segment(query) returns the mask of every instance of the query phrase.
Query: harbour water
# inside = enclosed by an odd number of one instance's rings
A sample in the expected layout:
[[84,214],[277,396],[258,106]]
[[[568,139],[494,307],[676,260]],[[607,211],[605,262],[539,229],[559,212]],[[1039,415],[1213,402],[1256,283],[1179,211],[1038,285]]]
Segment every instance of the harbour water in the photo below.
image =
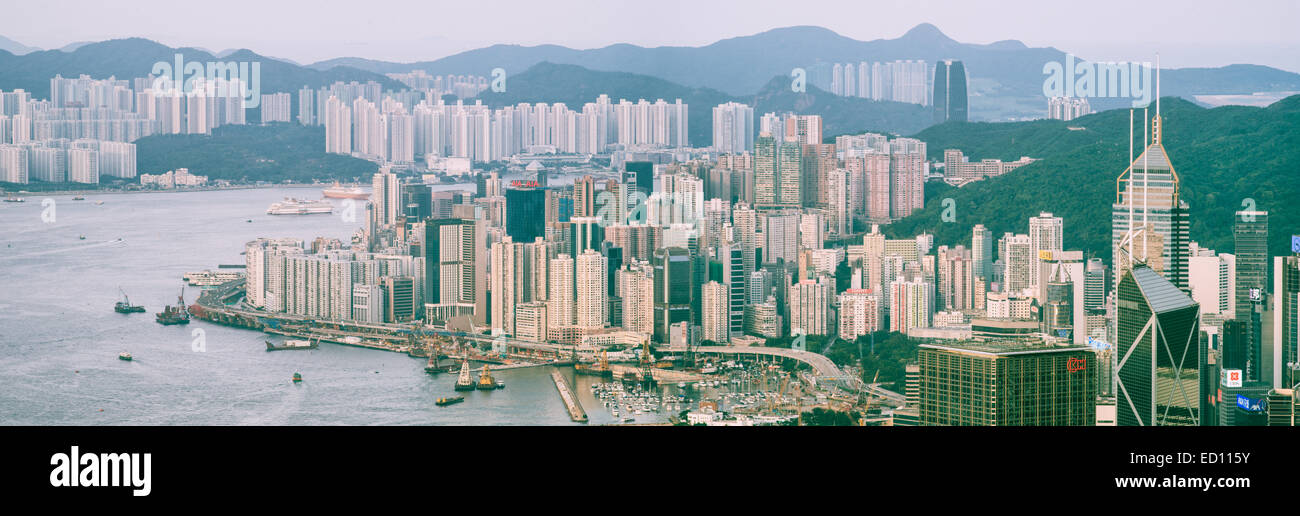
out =
[[[436,398],[453,395],[454,375],[430,376],[423,372],[424,361],[401,354],[324,343],[312,351],[265,352],[264,333],[220,326],[196,320],[187,325],[161,326],[152,315],[177,299],[184,273],[243,263],[243,244],[258,237],[337,238],[346,241],[365,218],[364,201],[356,201],[355,222],[344,221],[344,200],[331,200],[337,207],[333,215],[266,216],[267,206],[286,197],[319,198],[319,188],[271,188],[226,191],[87,194],[84,201],[73,201],[71,195],[26,195],[25,203],[0,203],[0,334],[0,425],[411,425],[573,425],[546,368],[493,371],[506,389],[467,393],[467,402],[437,408]],[[616,422],[608,412],[595,409],[588,378],[565,371],[595,425]],[[120,299],[119,287],[147,312],[127,315],[113,312],[113,304]],[[638,415],[637,422],[664,421],[668,413]],[[198,287],[184,287],[187,303],[198,297]],[[447,185],[435,189],[474,189],[473,185]],[[117,359],[124,350],[134,355],[132,362]],[[298,385],[290,380],[296,371],[304,377]],[[53,199],[53,217],[50,213],[45,198]]]

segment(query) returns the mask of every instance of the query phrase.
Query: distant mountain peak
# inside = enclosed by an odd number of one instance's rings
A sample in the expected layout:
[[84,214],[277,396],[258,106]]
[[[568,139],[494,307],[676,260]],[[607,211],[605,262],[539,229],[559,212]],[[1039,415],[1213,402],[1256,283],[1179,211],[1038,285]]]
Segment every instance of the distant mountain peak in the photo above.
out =
[[921,23],[909,30],[899,38],[903,40],[924,41],[949,42],[956,42],[942,32],[938,27],[930,23]]

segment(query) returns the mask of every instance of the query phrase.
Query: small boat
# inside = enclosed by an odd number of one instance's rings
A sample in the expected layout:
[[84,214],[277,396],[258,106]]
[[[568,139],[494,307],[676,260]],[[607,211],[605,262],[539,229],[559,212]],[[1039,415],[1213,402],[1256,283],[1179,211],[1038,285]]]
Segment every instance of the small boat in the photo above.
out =
[[4,202],[25,202],[24,198],[11,196],[4,199]]
[[464,400],[464,396],[456,396],[454,397],[441,397],[436,400],[436,405],[441,406],[446,406],[465,401]]
[[85,200],[85,197],[83,196],[78,195],[73,197],[72,200],[77,201],[81,201]]
[[123,295],[123,300],[116,302],[114,308],[116,312],[125,314],[134,313],[141,313],[145,312],[145,308],[143,306],[135,305],[131,305],[125,292],[120,289],[119,290]]
[[292,380],[294,383],[298,383],[302,381],[302,377],[300,373],[295,372],[293,375]]
[[132,361],[133,359],[132,355],[128,352],[121,352],[118,357],[120,360],[127,361]]
[[79,236],[79,240],[85,240],[86,238],[87,237],[83,234],[82,234],[80,235]]
[[101,200],[99,201],[95,201],[95,205],[103,205],[104,203],[105,202]]

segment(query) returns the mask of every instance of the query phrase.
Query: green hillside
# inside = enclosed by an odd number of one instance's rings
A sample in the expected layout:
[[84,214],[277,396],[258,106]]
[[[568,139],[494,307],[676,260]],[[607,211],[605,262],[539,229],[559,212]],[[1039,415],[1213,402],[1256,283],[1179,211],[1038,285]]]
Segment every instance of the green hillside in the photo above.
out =
[[155,135],[137,140],[137,167],[140,173],[156,174],[181,167],[187,168],[194,174],[235,181],[304,182],[335,179],[352,181],[356,178],[367,178],[377,170],[377,164],[348,156],[324,153],[325,136],[323,127],[306,127],[295,124],[280,123],[265,126],[249,125],[229,125],[215,128],[211,135]]
[[[1082,249],[1088,254],[1110,260],[1110,207],[1115,199],[1115,179],[1125,169],[1128,153],[1128,110],[1112,110],[1069,121],[1040,121],[1016,123],[947,123],[921,131],[915,136],[926,141],[931,159],[940,159],[945,148],[961,149],[972,161],[985,158],[1015,159],[1024,155],[1043,159],[1007,175],[926,195],[925,209],[884,229],[889,235],[908,236],[927,231],[936,235],[936,244],[969,243],[971,226],[983,222],[997,237],[1006,232],[1026,233],[1029,217],[1047,210],[1064,219],[1066,249]],[[1246,199],[1253,199],[1256,209],[1270,211],[1270,254],[1289,253],[1289,235],[1300,233],[1300,210],[1289,202],[1300,194],[1300,96],[1290,97],[1265,108],[1230,106],[1206,109],[1176,98],[1163,98],[1164,145],[1181,180],[1183,199],[1191,206],[1191,239],[1220,252],[1233,252],[1233,212],[1242,209]],[[942,223],[943,199],[949,197],[956,201],[956,221]],[[1142,112],[1134,116],[1140,150]]]

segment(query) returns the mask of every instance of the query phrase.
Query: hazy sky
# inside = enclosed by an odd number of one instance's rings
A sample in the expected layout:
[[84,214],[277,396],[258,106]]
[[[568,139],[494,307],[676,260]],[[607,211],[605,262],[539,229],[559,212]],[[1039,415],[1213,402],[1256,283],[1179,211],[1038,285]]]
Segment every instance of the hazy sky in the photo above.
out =
[[0,34],[32,47],[57,48],[73,42],[140,36],[171,46],[195,46],[215,51],[244,47],[264,55],[308,63],[333,57],[352,56],[403,62],[432,59],[494,43],[555,44],[588,49],[618,42],[647,46],[697,46],[790,25],[819,25],[856,39],[895,38],[918,23],[931,22],[955,40],[977,44],[1016,38],[1031,46],[1052,46],[1092,60],[1147,60],[1158,51],[1166,67],[1213,66],[1247,62],[1300,72],[1300,0],[1248,0],[1240,3],[1217,0],[1148,1],[1144,0],[1064,2],[1045,0],[957,1],[923,0],[758,0],[736,1],[684,0],[464,0],[460,1],[324,0],[305,2],[225,0],[218,2],[59,0],[5,0]]

